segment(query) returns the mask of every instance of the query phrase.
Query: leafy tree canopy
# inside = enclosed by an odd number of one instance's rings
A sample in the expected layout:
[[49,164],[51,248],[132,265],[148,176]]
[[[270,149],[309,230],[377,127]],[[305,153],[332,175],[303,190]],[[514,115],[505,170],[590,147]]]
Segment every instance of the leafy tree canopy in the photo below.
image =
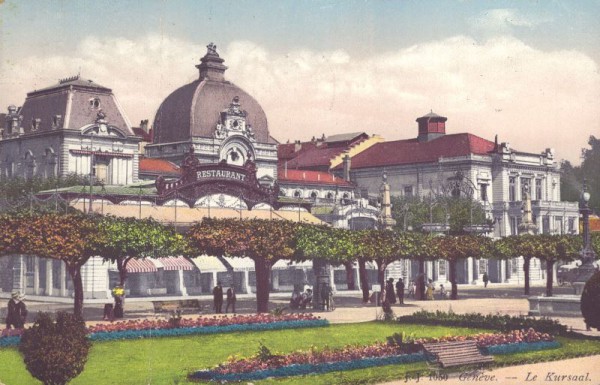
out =
[[600,210],[600,140],[593,135],[589,137],[588,144],[590,148],[584,149],[582,153],[582,163],[578,166],[573,166],[569,161],[564,161],[561,165],[562,176],[561,181],[561,196],[563,200],[572,201],[578,201],[580,198],[581,191],[584,178],[587,179],[587,186],[591,196],[589,205],[597,214]]

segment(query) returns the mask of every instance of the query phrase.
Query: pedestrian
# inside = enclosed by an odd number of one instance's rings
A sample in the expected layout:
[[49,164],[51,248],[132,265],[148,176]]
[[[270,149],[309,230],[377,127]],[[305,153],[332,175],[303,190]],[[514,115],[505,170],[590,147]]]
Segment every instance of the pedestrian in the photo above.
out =
[[427,300],[434,300],[434,291],[435,289],[433,283],[431,279],[429,279],[426,289],[426,296]]
[[228,311],[230,306],[232,306],[232,311],[234,314],[236,313],[235,306],[237,298],[236,297],[235,289],[232,285],[231,287],[229,287],[226,293],[226,298],[227,302],[226,307],[226,314]]
[[214,307],[215,313],[222,313],[223,295],[223,290],[221,284],[222,283],[218,281],[217,286],[214,287],[213,292]]
[[386,284],[385,300],[386,300],[388,304],[395,304],[396,302],[396,295],[395,295],[393,282],[394,280],[393,278],[389,278]]
[[482,278],[484,283],[484,286],[486,289],[489,281],[489,278],[487,274],[488,273],[484,273]]
[[26,320],[27,315],[27,311],[25,303],[23,301],[26,296],[17,291],[13,291],[11,294],[11,298],[8,303],[8,308],[6,320],[6,328],[9,329],[13,327],[16,329],[22,329]]
[[440,299],[444,300],[445,299],[447,298],[447,292],[443,284],[440,284]]
[[409,284],[409,291],[408,295],[411,296],[412,296],[413,299],[415,299],[416,287],[416,282],[413,280],[411,280]]
[[122,285],[118,285],[113,288],[112,293],[114,300],[113,314],[113,318],[123,318],[124,312],[123,304],[124,302],[125,291]]
[[331,307],[330,299],[332,292],[330,285],[326,284],[324,284],[321,289],[321,295],[323,310],[331,311],[330,310],[330,305]]
[[398,303],[401,305],[404,304],[404,292],[405,286],[402,278],[399,278],[399,279],[396,284],[396,290],[398,299]]

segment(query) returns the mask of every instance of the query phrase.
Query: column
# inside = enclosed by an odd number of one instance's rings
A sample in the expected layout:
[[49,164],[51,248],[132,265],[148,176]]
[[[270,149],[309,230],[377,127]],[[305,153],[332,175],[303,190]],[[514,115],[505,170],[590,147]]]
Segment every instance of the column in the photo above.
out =
[[63,297],[67,297],[66,280],[66,275],[67,275],[66,271],[66,267],[65,263],[61,261],[60,266],[60,296]]
[[470,283],[469,284],[473,282],[473,258],[469,257],[468,259],[467,257],[467,272],[466,283]]
[[426,282],[427,284],[427,279],[433,279],[433,261],[427,261],[425,264],[425,272]]
[[334,270],[333,266],[330,265],[329,267],[330,285],[331,288],[333,293],[337,292],[337,288],[335,284],[335,278],[334,280],[335,273],[334,275]]
[[356,268],[353,269],[353,273],[355,277],[355,289],[360,290],[361,286],[360,276],[358,264],[357,263]]
[[272,283],[271,285],[273,290],[278,290],[279,288],[279,271],[277,270],[272,270],[271,275],[272,279]]
[[39,295],[40,293],[40,279],[39,275],[40,273],[39,268],[40,258],[34,255],[33,260],[33,266],[34,270],[33,283],[34,287],[33,288],[33,294],[35,295]]
[[180,295],[185,296],[187,296],[188,295],[187,290],[185,286],[184,277],[184,272],[185,271],[181,270],[176,271],[178,272],[179,287],[178,289],[180,293]]
[[506,281],[506,261],[500,260],[498,261],[499,267],[499,283],[507,282]]
[[479,278],[479,267],[480,261],[476,259],[473,258],[473,278],[472,283],[475,284],[478,282]]
[[242,285],[245,289],[246,294],[250,294],[252,292],[249,283],[249,270],[245,270],[244,272],[244,276]]
[[210,293],[212,293],[213,286],[214,287],[215,287],[218,281],[218,272],[214,271],[212,274],[212,285],[210,285]]
[[25,286],[24,257],[21,255],[17,255],[13,257],[13,290],[17,290],[25,294]]
[[52,296],[53,294],[53,260],[49,258],[47,259],[46,260],[46,280],[45,295],[48,296]]

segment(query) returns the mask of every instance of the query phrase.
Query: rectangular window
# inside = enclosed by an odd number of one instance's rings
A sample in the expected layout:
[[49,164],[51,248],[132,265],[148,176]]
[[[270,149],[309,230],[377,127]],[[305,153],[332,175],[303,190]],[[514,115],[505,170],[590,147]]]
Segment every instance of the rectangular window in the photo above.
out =
[[487,189],[488,185],[486,184],[481,184],[479,185],[480,189],[480,198],[482,202],[487,202],[488,200],[488,196]]
[[543,234],[549,234],[550,232],[550,217],[548,216],[544,216],[542,219],[542,230]]
[[510,217],[510,227],[511,235],[518,235],[517,220],[517,218],[515,217]]
[[411,185],[409,186],[404,186],[404,196],[408,197],[412,197],[413,195],[413,186]]
[[535,182],[535,199],[540,201],[543,199],[542,192],[542,179],[536,179]]
[[576,233],[575,224],[575,218],[571,217],[569,218],[568,219],[568,230],[569,234],[574,234]]
[[512,202],[516,201],[516,177],[509,177],[509,201]]
[[533,199],[531,193],[532,193],[531,188],[531,179],[529,178],[521,178],[521,200],[524,201],[525,199],[526,193],[530,193],[529,194],[530,199]]
[[561,235],[564,233],[563,220],[562,216],[556,216],[555,219],[554,233]]

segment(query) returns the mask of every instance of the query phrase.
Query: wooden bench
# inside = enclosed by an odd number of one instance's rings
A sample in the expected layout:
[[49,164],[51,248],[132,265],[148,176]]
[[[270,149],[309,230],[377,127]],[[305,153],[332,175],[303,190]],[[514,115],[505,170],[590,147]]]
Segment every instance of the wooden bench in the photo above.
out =
[[489,355],[482,355],[477,345],[475,340],[468,340],[466,341],[456,341],[437,343],[427,343],[423,344],[425,351],[434,357],[439,365],[444,368],[453,366],[457,366],[477,364],[484,364],[493,361],[493,357]]
[[193,310],[198,312],[202,312],[202,306],[198,299],[187,299],[185,300],[176,300],[156,301],[152,301],[153,307],[155,313],[172,312],[179,310],[183,312],[187,310]]

